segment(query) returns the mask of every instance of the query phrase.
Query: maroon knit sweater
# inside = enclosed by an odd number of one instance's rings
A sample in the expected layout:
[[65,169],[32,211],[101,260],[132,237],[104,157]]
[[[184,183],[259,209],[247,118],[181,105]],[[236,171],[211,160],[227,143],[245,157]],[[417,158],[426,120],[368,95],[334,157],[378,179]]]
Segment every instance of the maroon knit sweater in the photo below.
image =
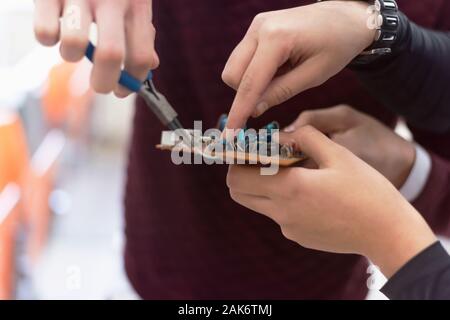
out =
[[[226,166],[189,165],[175,166],[171,162],[169,153],[157,151],[154,146],[159,141],[162,128],[151,112],[138,100],[132,138],[125,200],[126,216],[126,269],[133,286],[142,297],[148,299],[324,299],[341,298],[360,299],[366,296],[366,261],[357,256],[328,254],[305,249],[284,238],[275,223],[234,203],[230,198],[225,184]],[[161,66],[155,73],[156,84],[180,113],[181,120],[187,126],[192,126],[194,120],[203,120],[205,126],[213,128],[220,114],[229,110],[234,93],[222,83],[220,75],[229,54],[245,33],[253,17],[260,12],[287,8],[313,2],[300,0],[154,0],[154,18],[157,31],[157,47],[161,60]],[[302,110],[346,103],[371,114],[389,124],[395,123],[395,117],[379,105],[363,91],[352,74],[344,72],[323,86],[302,94],[250,124],[256,127],[276,119],[284,126],[295,119]],[[434,136],[421,132],[418,139],[433,156],[433,169],[430,180],[416,205],[433,225],[443,231],[448,230],[449,214],[441,212],[445,208],[450,208],[448,191],[439,197],[434,194],[448,188],[450,164],[432,151],[450,158],[450,152],[442,153],[442,146],[450,146],[450,136]],[[412,19],[431,27],[445,27],[441,15],[450,10],[445,0],[400,1],[401,7]]]

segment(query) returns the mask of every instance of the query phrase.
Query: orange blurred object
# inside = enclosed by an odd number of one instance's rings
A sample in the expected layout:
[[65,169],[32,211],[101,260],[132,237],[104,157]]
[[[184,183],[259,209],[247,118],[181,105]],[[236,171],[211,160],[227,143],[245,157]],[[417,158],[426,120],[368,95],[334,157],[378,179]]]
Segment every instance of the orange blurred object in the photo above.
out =
[[46,121],[49,127],[66,127],[70,136],[77,136],[82,133],[87,121],[90,106],[93,96],[93,92],[89,86],[89,74],[92,67],[88,64],[83,62],[75,64],[63,62],[53,67],[50,72],[47,83],[42,96],[42,105]]
[[7,111],[8,112],[0,112],[0,189],[10,182],[14,182],[19,183],[23,175],[24,170],[28,164],[29,154],[24,129],[20,118],[16,113]]
[[[20,118],[17,114],[10,112],[0,112],[0,191],[4,195],[3,190],[12,184],[16,185],[18,190],[24,185],[24,180],[28,164],[28,149],[25,135]],[[20,204],[15,204],[10,208],[5,208],[4,202],[0,202],[0,210],[3,216],[0,220],[0,299],[12,299],[14,292],[14,257],[16,234],[17,229],[20,219]]]

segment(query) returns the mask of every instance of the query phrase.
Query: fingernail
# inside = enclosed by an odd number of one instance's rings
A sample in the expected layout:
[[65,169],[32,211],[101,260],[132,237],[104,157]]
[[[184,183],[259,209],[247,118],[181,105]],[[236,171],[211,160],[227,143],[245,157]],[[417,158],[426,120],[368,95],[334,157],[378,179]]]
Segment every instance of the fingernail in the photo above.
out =
[[284,132],[289,133],[290,133],[295,131],[295,127],[292,125],[289,126],[283,129]]
[[118,98],[124,98],[128,96],[131,92],[125,88],[119,85],[115,88],[114,93],[114,95]]
[[257,104],[256,109],[256,115],[258,116],[264,113],[269,107],[269,105],[265,102],[261,102]]

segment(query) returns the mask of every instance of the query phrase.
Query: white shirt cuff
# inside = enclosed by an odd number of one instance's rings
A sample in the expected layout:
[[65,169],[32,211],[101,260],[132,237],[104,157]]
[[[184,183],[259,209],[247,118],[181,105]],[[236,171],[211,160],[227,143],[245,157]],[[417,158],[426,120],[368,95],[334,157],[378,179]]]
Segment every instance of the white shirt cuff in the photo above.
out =
[[410,202],[416,200],[423,190],[428,180],[429,175],[431,171],[432,162],[430,156],[427,151],[417,144],[415,144],[415,148],[416,152],[414,165],[406,181],[400,189],[400,193]]

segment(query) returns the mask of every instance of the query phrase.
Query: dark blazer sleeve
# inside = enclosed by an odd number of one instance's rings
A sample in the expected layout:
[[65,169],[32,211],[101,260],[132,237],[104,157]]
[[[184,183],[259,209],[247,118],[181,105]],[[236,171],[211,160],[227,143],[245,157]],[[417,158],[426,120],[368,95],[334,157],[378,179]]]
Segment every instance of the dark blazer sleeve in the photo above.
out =
[[395,274],[389,280],[381,290],[387,297],[393,300],[450,300],[450,257],[442,246],[440,242],[436,242],[415,257],[404,266]]
[[[424,217],[435,233],[446,236],[450,236],[450,131],[443,134],[433,132],[416,127],[408,122],[408,126],[414,136],[414,140],[427,150],[431,159],[431,170],[427,182],[418,198],[412,203],[416,208]],[[417,2],[398,0],[400,6],[405,12],[408,17],[423,26],[437,30],[450,30],[450,1],[446,0],[425,0]]]
[[393,47],[393,53],[366,65],[353,68],[369,92],[373,95],[388,108],[403,116],[407,121],[416,127],[436,132],[445,132],[450,131],[450,34],[446,32],[435,31],[421,27],[410,21],[405,15],[401,13],[399,37]]

